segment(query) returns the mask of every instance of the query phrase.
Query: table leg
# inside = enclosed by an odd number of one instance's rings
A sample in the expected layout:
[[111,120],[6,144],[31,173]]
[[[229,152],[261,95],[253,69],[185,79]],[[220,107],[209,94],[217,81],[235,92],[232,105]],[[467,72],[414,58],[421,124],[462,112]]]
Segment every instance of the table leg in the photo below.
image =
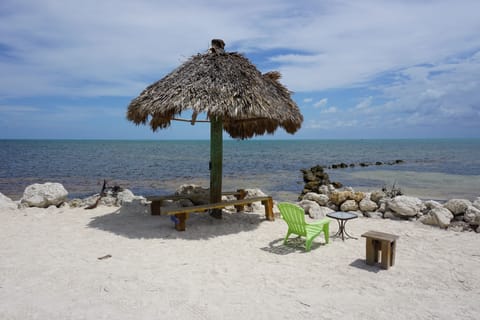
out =
[[358,238],[354,237],[347,233],[346,228],[345,230],[345,225],[348,220],[345,220],[345,223],[343,227],[343,230],[345,234],[348,238],[356,239]]
[[342,229],[343,231],[342,227],[341,220],[337,219],[336,220],[338,224],[338,228],[337,232],[331,237],[340,237],[342,234]]
[[345,238],[357,239],[357,238],[352,236],[346,231],[346,227],[345,227],[348,220],[335,218],[338,224],[338,228],[337,232],[333,235],[332,234],[332,238],[335,237],[341,237],[343,242],[344,240],[345,242]]
[[341,230],[342,241],[346,240],[345,239],[345,220],[341,220],[341,226],[340,230]]

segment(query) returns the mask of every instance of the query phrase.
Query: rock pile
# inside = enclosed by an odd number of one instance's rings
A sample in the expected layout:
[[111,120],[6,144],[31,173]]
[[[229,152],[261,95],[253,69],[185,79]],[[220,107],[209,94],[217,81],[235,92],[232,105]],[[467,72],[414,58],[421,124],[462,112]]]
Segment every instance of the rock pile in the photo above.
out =
[[316,219],[325,217],[327,213],[335,211],[346,211],[355,213],[358,215],[373,218],[386,218],[398,220],[417,220],[424,224],[436,226],[457,231],[470,231],[474,230],[480,234],[480,196],[474,202],[464,199],[452,199],[443,204],[432,200],[424,201],[418,198],[409,196],[402,195],[392,196],[381,190],[366,193],[360,192],[355,192],[352,188],[336,189],[331,185],[325,188],[319,188],[319,192],[308,192],[302,196],[303,200],[298,203],[311,217]]
[[0,193],[0,208],[5,209],[19,209],[31,207],[46,208],[53,206],[58,207],[64,206],[75,207],[83,207],[87,208],[94,205],[115,206],[122,206],[128,204],[136,203],[146,205],[147,203],[146,199],[141,196],[136,196],[129,190],[117,186],[105,188],[101,193],[93,195],[83,199],[76,198],[69,201],[67,200],[68,193],[62,184],[48,182],[43,184],[35,184],[27,186],[22,197],[19,201],[14,201]]
[[302,193],[299,198],[301,200],[305,194],[310,192],[321,193],[320,190],[322,188],[326,188],[330,185],[338,188],[342,186],[340,183],[335,182],[331,182],[327,173],[325,172],[323,167],[318,165],[309,169],[300,169],[303,174],[303,179],[305,184]]
[[[318,165],[309,169],[301,169],[305,186],[300,195],[298,204],[313,218],[317,219],[325,217],[327,213],[335,211],[354,212],[362,216],[374,218],[386,218],[400,220],[417,220],[425,224],[437,226],[441,228],[461,231],[474,230],[480,233],[480,196],[474,202],[464,199],[452,199],[443,204],[433,201],[423,201],[419,198],[403,195],[400,189],[393,186],[390,191],[385,187],[380,190],[367,193],[356,192],[350,187],[342,188],[340,183],[331,183],[328,175],[322,166]],[[346,164],[339,164],[338,167],[346,167]],[[402,163],[402,160],[396,160],[395,163]]]
[[[299,205],[304,208],[305,213],[316,219],[325,217],[329,212],[338,211],[348,211],[364,217],[403,220],[412,220],[446,229],[458,231],[475,231],[480,234],[480,197],[476,198],[473,202],[466,199],[452,199],[443,204],[432,200],[424,201],[418,198],[379,190],[371,192],[357,192],[350,187],[340,188],[332,184],[321,166],[317,166],[308,170],[302,170],[304,174],[305,187],[300,197]],[[42,185],[36,184],[27,187],[21,201],[15,202],[0,193],[0,208],[14,210],[15,208],[36,207],[44,208],[52,206],[88,207],[95,203],[106,206],[120,206],[129,212],[141,213],[148,213],[148,202],[144,197],[136,196],[128,189],[116,188],[107,189],[103,195],[99,194],[83,199],[66,200],[68,193],[60,183],[46,183]],[[193,185],[184,185],[177,190],[177,194],[187,194],[195,199],[198,204],[208,200],[206,189]],[[248,198],[265,194],[260,189],[246,189]],[[194,205],[190,200],[188,204],[175,204],[178,205]]]

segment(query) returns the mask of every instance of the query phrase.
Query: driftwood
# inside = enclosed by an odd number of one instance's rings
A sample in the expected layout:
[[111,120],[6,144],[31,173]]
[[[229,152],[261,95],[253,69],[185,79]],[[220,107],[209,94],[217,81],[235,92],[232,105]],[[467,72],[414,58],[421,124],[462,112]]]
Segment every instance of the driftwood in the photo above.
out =
[[105,189],[106,191],[107,186],[107,182],[108,181],[104,180],[101,192],[100,193],[98,198],[95,203],[85,208],[86,209],[93,209],[97,207],[102,197],[104,197],[106,194]]

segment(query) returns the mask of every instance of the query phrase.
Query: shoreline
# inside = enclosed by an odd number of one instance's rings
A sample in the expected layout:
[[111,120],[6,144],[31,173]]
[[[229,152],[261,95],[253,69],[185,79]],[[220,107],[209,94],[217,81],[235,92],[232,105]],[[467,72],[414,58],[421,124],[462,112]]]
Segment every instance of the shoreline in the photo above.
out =
[[[472,193],[480,189],[480,140],[471,142],[422,139],[418,140],[399,140],[394,143],[383,140],[309,140],[305,141],[277,140],[252,140],[244,141],[224,141],[224,191],[255,187],[273,195],[278,194],[278,200],[294,200],[301,191],[302,180],[300,170],[318,164],[322,165],[340,163],[353,164],[385,162],[401,159],[405,162],[395,165],[360,167],[328,170],[333,180],[356,189],[368,190],[396,184],[407,193],[423,198],[442,199],[458,197],[472,199],[478,195]],[[0,191],[14,199],[19,199],[25,189],[29,184],[55,181],[63,184],[73,197],[87,196],[100,191],[103,179],[146,196],[172,193],[180,184],[191,183],[208,187],[209,173],[208,169],[209,149],[208,142],[170,141],[161,140],[148,142],[98,141],[81,142],[77,141],[56,141],[44,142],[40,140],[33,142],[1,142],[0,154],[4,160],[0,165]]]
[[[469,186],[467,185],[462,188],[438,185],[436,189],[414,186],[400,187],[403,194],[424,200],[447,201],[451,199],[466,199],[472,201],[480,195],[475,185]],[[232,191],[237,189],[248,188],[256,188],[264,190],[276,200],[281,201],[293,201],[297,199],[301,192],[300,181],[296,182],[299,186],[298,191],[284,190],[270,190],[269,186],[270,182],[265,180],[263,183],[253,183],[259,177],[256,176],[250,179],[246,179],[238,183],[238,179],[233,177],[228,177],[224,179],[224,190]],[[143,194],[137,194],[144,196],[172,194],[181,184],[181,179],[177,179],[170,181],[163,181],[163,184],[171,191],[170,193],[165,191],[161,192],[153,188]],[[95,194],[100,191],[100,186],[95,184],[96,190],[87,191],[87,187],[81,192],[70,192],[71,188],[68,184],[64,184],[65,188],[69,191],[68,199],[87,197]],[[370,192],[381,189],[384,184],[388,187],[392,185],[379,182],[376,187],[368,186],[345,185],[359,191],[366,192]],[[195,178],[184,181],[184,184],[195,184],[207,187],[209,183],[207,178]],[[5,193],[0,190],[1,193],[15,201],[19,201],[23,197],[23,192],[14,194]],[[468,179],[473,182],[480,181],[480,176],[469,176]],[[119,185],[128,189],[134,190],[136,189],[128,186],[133,183],[120,183]],[[38,182],[32,182],[28,184],[36,183],[53,182],[47,179],[39,179]]]

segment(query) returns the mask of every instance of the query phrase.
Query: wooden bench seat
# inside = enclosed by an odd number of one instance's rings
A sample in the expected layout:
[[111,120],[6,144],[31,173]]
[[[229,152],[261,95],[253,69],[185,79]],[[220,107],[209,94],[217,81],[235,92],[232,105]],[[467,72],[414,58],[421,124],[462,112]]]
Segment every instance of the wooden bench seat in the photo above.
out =
[[387,233],[376,231],[369,231],[361,235],[366,238],[366,263],[369,265],[373,265],[378,262],[379,258],[379,253],[381,250],[381,265],[383,269],[388,269],[389,267],[394,265],[395,261],[396,241],[399,237],[399,236]]
[[[151,215],[159,215],[161,214],[160,210],[164,201],[169,200],[179,200],[186,199],[191,200],[195,195],[165,195],[161,196],[148,196],[146,199],[151,202]],[[247,193],[244,189],[240,189],[236,191],[221,192],[223,196],[233,195],[238,199],[244,199]]]
[[[158,196],[147,196],[146,199],[153,202],[169,200],[173,200],[190,199],[191,195],[162,195]],[[227,196],[231,195],[236,197],[238,199],[243,199],[246,195],[247,192],[243,189],[240,189],[236,191],[232,191],[222,192],[222,196]]]
[[273,202],[272,197],[268,196],[263,196],[259,197],[256,197],[244,199],[239,199],[230,201],[226,201],[215,203],[206,204],[187,207],[165,207],[159,208],[159,213],[163,215],[170,215],[176,217],[175,226],[176,231],[184,231],[186,226],[186,221],[190,213],[197,212],[204,212],[208,211],[212,209],[221,209],[230,206],[234,206],[238,212],[242,211],[245,205],[251,204],[255,202],[260,202],[264,205],[265,209],[265,213],[266,219],[272,221],[274,220],[273,207]]

